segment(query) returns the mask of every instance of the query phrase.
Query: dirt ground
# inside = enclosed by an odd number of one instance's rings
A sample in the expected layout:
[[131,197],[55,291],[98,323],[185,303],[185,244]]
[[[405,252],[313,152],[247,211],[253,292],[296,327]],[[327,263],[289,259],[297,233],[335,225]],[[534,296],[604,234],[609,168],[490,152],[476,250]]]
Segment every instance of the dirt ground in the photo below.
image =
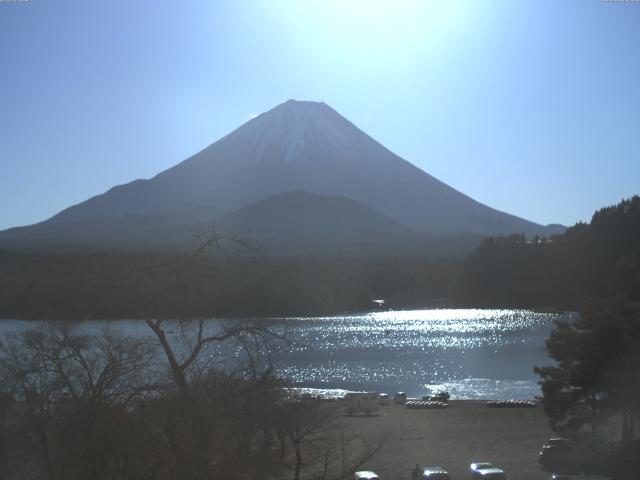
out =
[[[537,462],[539,452],[548,439],[555,436],[549,428],[542,408],[488,408],[484,401],[451,401],[449,409],[431,410],[415,410],[396,405],[381,408],[378,416],[353,416],[344,418],[345,424],[349,430],[373,437],[378,435],[389,434],[390,438],[385,447],[364,469],[374,470],[385,480],[410,479],[410,473],[415,464],[441,466],[447,469],[452,480],[470,479],[469,464],[475,461],[487,461],[504,470],[510,480],[540,480],[550,478],[551,474],[543,471]],[[572,476],[572,480],[580,478]]]

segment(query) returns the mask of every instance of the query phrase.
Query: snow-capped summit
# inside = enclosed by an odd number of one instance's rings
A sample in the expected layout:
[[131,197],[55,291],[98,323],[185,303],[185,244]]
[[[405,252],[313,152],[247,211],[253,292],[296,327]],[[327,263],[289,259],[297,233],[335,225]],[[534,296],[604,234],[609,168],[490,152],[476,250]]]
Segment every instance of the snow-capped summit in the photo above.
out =
[[[352,125],[330,107],[323,102],[299,101],[290,100],[253,119],[229,135],[227,140],[232,141],[238,139],[252,144],[259,159],[266,158],[271,160],[280,161],[304,160],[304,152],[321,149],[347,155],[353,153],[354,140],[360,132],[356,127]],[[277,144],[281,151],[274,152],[273,149]]]
[[[314,156],[314,152],[327,152],[333,155],[350,156],[356,155],[358,146],[371,141],[369,137],[324,102],[289,100],[257,116],[204,150],[224,148],[239,161],[254,163],[265,161],[272,164],[292,162],[292,161],[305,162]],[[194,161],[206,161],[207,156],[194,156]]]

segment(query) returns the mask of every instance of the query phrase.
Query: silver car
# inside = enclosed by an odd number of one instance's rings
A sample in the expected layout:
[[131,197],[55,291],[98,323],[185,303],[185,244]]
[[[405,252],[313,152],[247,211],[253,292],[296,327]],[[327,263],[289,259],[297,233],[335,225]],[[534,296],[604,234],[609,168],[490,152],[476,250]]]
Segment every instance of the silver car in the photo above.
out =
[[450,480],[449,474],[448,474],[447,470],[442,467],[436,466],[424,466],[423,469],[423,473],[422,478],[425,480]]
[[380,480],[380,478],[375,472],[371,471],[357,471],[359,472],[355,472],[353,479],[356,480]]
[[473,480],[508,480],[507,476],[503,470],[498,468],[493,467],[491,468],[486,468],[478,470],[473,474]]
[[477,478],[476,473],[481,470],[484,469],[494,468],[494,467],[491,463],[487,462],[475,462],[470,464],[470,471],[473,479]]

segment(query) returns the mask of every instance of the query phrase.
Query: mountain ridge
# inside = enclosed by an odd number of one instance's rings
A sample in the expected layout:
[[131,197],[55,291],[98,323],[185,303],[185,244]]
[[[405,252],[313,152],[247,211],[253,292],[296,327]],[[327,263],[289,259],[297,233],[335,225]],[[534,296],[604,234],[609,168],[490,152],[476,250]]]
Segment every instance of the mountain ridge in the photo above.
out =
[[390,151],[325,103],[290,100],[257,116],[185,160],[149,179],[140,179],[114,187],[102,194],[70,207],[39,224],[0,232],[0,242],[10,237],[18,242],[21,235],[26,239],[44,229],[53,237],[58,228],[60,241],[66,241],[65,225],[84,224],[84,229],[92,229],[101,224],[118,223],[123,219],[133,217],[160,218],[168,226],[213,222],[240,209],[288,191],[302,191],[318,195],[345,197],[361,203],[411,229],[435,235],[488,235],[522,233],[529,235],[557,233],[556,226],[551,229],[486,206],[447,185]]

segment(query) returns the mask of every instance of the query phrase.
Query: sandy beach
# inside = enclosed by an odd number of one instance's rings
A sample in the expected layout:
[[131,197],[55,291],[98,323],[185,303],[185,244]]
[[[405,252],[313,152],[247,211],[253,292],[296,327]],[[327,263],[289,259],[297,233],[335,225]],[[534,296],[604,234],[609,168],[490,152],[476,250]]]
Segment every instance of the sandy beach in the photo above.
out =
[[[424,465],[436,465],[445,467],[453,480],[470,478],[469,464],[474,461],[488,461],[504,470],[510,480],[536,480],[550,478],[550,474],[542,470],[537,462],[538,454],[543,444],[554,435],[549,428],[545,414],[541,408],[488,408],[485,401],[451,401],[449,409],[431,410],[413,410],[397,405],[382,407],[377,417],[344,417],[345,424],[350,430],[372,436],[386,433],[390,434],[390,439],[385,447],[366,467],[378,473],[384,479],[409,479],[411,470],[416,463]],[[572,480],[580,477],[572,476]]]

